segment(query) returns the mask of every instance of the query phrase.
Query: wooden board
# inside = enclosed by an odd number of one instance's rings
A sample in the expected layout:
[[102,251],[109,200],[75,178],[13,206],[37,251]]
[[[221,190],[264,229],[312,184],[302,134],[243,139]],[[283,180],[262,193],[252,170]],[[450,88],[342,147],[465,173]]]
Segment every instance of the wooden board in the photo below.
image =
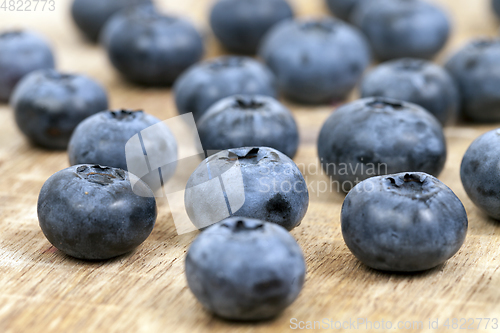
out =
[[[49,152],[29,146],[15,126],[11,109],[6,105],[0,105],[0,332],[205,332],[290,331],[291,317],[301,321],[319,321],[325,318],[343,322],[363,317],[372,322],[382,321],[411,326],[406,321],[421,321],[427,330],[429,319],[438,320],[442,329],[447,318],[469,318],[500,318],[500,284],[499,263],[500,224],[480,214],[465,194],[459,179],[459,165],[466,148],[479,135],[495,127],[491,125],[458,126],[445,129],[450,152],[446,167],[440,178],[455,191],[467,208],[470,226],[466,241],[460,252],[445,264],[424,273],[407,275],[382,273],[366,268],[350,254],[341,237],[339,217],[343,197],[335,193],[310,193],[311,200],[309,210],[301,226],[291,233],[303,248],[308,268],[305,286],[298,300],[275,320],[254,324],[224,322],[206,313],[187,288],[184,272],[184,259],[187,248],[196,234],[177,236],[168,206],[161,204],[157,224],[150,238],[133,253],[109,261],[92,263],[75,260],[54,249],[44,237],[38,225],[36,210],[37,195],[45,180],[55,172],[69,166],[65,152]],[[176,116],[176,110],[169,89],[144,89],[125,83],[109,66],[103,51],[98,47],[85,43],[74,28],[68,14],[69,0],[57,0],[55,12],[7,12],[0,10],[0,29],[13,26],[34,28],[50,38],[56,50],[58,65],[61,70],[86,73],[103,83],[109,90],[112,107],[142,108],[162,119]],[[489,11],[489,0],[438,0],[454,16],[455,32],[448,48],[438,60],[442,61],[445,54],[473,36],[497,34],[497,23]],[[309,108],[286,103],[294,112],[300,127],[301,143],[296,162],[304,164],[317,163],[316,140],[321,125],[332,110],[332,106]],[[221,49],[209,34],[206,19],[210,1],[200,0],[166,0],[160,3],[164,9],[188,16],[207,32],[207,58],[220,54]],[[294,0],[294,5],[299,16],[326,14],[322,0]],[[326,177],[304,168],[305,175],[312,187]],[[344,324],[348,332],[354,327]]]

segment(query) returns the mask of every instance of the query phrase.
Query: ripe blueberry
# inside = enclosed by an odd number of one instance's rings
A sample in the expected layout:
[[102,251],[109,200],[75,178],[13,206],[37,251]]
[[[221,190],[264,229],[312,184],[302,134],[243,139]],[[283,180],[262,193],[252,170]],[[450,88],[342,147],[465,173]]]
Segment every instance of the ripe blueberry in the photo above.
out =
[[259,146],[270,147],[280,151],[291,158],[293,158],[297,150],[299,142],[299,136],[296,123],[291,112],[275,99],[271,97],[256,95],[235,95],[221,100],[212,106],[197,123],[197,127],[204,150],[222,150],[233,148],[251,146]]
[[81,32],[90,40],[94,42],[98,40],[101,30],[107,21],[112,15],[121,10],[128,7],[140,4],[151,4],[152,0],[74,0],[71,7],[71,14],[75,23]]
[[373,0],[361,2],[354,12],[351,21],[365,33],[377,58],[382,61],[406,57],[429,59],[433,58],[445,45],[450,34],[451,24],[447,14],[440,8],[431,3],[421,0]]
[[445,67],[457,82],[462,99],[462,111],[465,116],[475,121],[490,122],[500,121],[500,76],[497,74],[500,70],[500,38],[494,39],[477,39],[470,42],[453,55],[447,62]]
[[267,222],[245,218],[230,218],[215,225],[198,235],[190,247],[186,256],[185,271],[189,288],[206,309],[221,317],[232,320],[260,320],[275,317],[298,297],[304,283],[306,268],[302,252],[295,240],[283,227]]
[[[98,164],[127,170],[127,162],[134,163],[132,156],[126,156],[125,147],[128,141],[136,134],[156,124],[162,126],[162,130],[156,129],[152,135],[141,135],[144,146],[148,148],[147,155],[153,157],[163,155],[169,156],[169,160],[175,161],[177,157],[177,144],[174,136],[167,126],[158,124],[160,120],[142,111],[120,110],[113,110],[100,112],[86,119],[78,125],[73,134],[68,146],[69,161],[71,165],[84,164]],[[162,178],[165,183],[174,173],[176,164],[172,163],[161,167]],[[157,191],[162,184],[155,178],[149,178],[141,178],[152,190]],[[139,164],[145,159],[141,150],[137,156]]]
[[113,65],[124,77],[133,82],[146,85],[171,85],[181,73],[190,66],[200,60],[204,49],[202,37],[191,23],[182,18],[161,14],[152,5],[142,5],[127,8],[114,15],[105,25],[102,35],[102,41],[107,51],[109,59]]
[[49,69],[54,68],[54,59],[51,48],[47,42],[40,36],[36,33],[29,31],[15,31],[8,31],[0,32],[0,102],[8,102],[11,95],[16,85],[22,77],[31,72],[41,69]]
[[249,57],[231,56],[224,56],[209,60],[193,66],[180,77],[175,84],[174,89],[176,105],[180,114],[192,112],[196,121],[216,102],[223,98],[238,94],[263,95],[277,97],[276,84],[275,78],[272,72],[263,64]]
[[50,70],[39,70],[31,73],[24,77],[16,87],[11,99],[11,105],[15,112],[15,117],[18,127],[34,144],[51,149],[65,149],[73,131],[80,122],[89,116],[108,108],[108,101],[106,92],[102,86],[89,77],[79,74],[68,74]]
[[443,168],[446,160],[446,143],[442,128],[438,121],[429,112],[417,105],[380,97],[362,99],[348,104],[337,109],[327,120],[321,130],[318,141],[318,152],[323,169],[334,180],[338,183],[338,188],[346,192],[350,190],[354,184],[370,177],[407,171],[424,172],[437,176]]
[[314,104],[335,102],[345,99],[361,77],[363,72],[370,62],[370,54],[369,47],[365,39],[359,31],[339,20],[329,18],[315,19],[287,20],[275,25],[266,35],[258,52],[277,77],[279,89],[289,98],[295,101]]
[[445,185],[437,179],[428,174],[411,172],[370,178],[358,184],[348,193],[342,206],[341,217],[342,234],[347,246],[358,259],[368,266],[379,270],[408,272],[426,270],[441,264],[453,256],[461,247],[466,237],[468,222],[466,211],[458,197]]
[[378,66],[365,76],[361,84],[361,97],[379,96],[397,99],[417,104],[421,106],[430,112],[444,125],[453,123],[457,116],[459,111],[460,98],[456,84],[451,76],[441,67],[425,60],[408,58],[404,58],[387,62]]
[[210,24],[215,35],[226,48],[230,51],[238,53],[255,54],[259,44],[262,38],[271,27],[282,20],[288,19],[293,17],[293,11],[289,4],[284,0],[220,0],[216,2],[211,11],[210,18]]
[[[38,200],[38,217],[41,229],[51,244],[60,250],[71,256],[82,259],[108,259],[129,252],[141,244],[150,234],[154,226],[157,214],[156,202],[153,193],[145,183],[139,180],[133,175],[119,169],[96,165],[76,165],[60,171],[51,176],[42,187]],[[132,191],[131,181],[134,177],[136,182]]]
[[[220,221],[228,216],[249,217],[279,224],[290,231],[299,225],[306,213],[309,202],[309,196],[306,183],[300,171],[293,161],[285,155],[275,149],[264,147],[245,147],[225,150],[211,156],[204,160],[193,173],[188,181],[185,194],[185,202],[186,210],[190,219],[197,228],[201,229]],[[239,205],[235,204],[239,188],[244,196]],[[217,196],[216,190],[219,186],[224,193],[224,197]],[[237,184],[242,184],[240,189]]]
[[499,176],[500,154],[500,129],[496,129],[488,132],[476,139],[470,146],[463,157],[460,174],[463,186],[472,202],[488,215],[495,219],[500,219],[500,181]]

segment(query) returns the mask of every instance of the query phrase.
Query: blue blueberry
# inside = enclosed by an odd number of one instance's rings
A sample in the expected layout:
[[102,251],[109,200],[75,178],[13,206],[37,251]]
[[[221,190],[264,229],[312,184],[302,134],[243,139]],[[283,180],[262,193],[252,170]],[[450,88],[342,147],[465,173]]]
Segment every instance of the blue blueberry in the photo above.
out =
[[279,23],[270,30],[264,39],[260,48],[259,54],[275,74],[278,80],[279,87],[286,97],[298,102],[315,104],[324,103],[329,103],[345,99],[359,80],[363,72],[370,62],[370,55],[369,46],[360,32],[339,20],[327,18],[311,19],[289,20]]
[[143,5],[124,9],[115,15],[106,23],[102,35],[102,42],[106,49],[111,63],[124,77],[133,82],[146,85],[171,85],[181,73],[190,66],[200,60],[204,52],[203,40],[199,33],[191,23],[182,18],[161,14],[152,5]]
[[411,172],[370,178],[358,184],[347,195],[343,204],[341,214],[341,222],[342,234],[347,246],[358,259],[368,266],[380,270],[409,272],[426,270],[441,264],[453,256],[461,247],[466,237],[468,222],[466,211],[458,197],[442,182],[428,174]]
[[[125,147],[128,141],[136,134],[160,122],[160,120],[142,111],[120,110],[112,110],[100,112],[82,121],[74,131],[68,146],[69,161],[71,165],[84,164],[98,164],[128,170],[126,162],[133,163],[134,159],[130,156],[126,156]],[[145,147],[149,148],[147,153],[149,157],[161,156],[169,156],[169,160],[175,161],[177,157],[177,144],[174,136],[167,126],[163,126],[161,130],[151,131],[152,135],[143,134],[141,138]],[[165,183],[175,172],[175,163],[162,166],[162,179]],[[154,178],[141,178],[152,189],[156,191],[162,184]],[[141,149],[138,164],[145,158]]]
[[495,122],[500,121],[500,76],[496,73],[500,73],[500,38],[495,39],[477,39],[470,42],[453,55],[447,62],[445,67],[457,82],[462,99],[462,113],[468,118],[475,121],[484,122]]
[[78,124],[86,118],[98,112],[108,108],[108,101],[106,92],[102,86],[89,77],[79,74],[68,74],[49,69],[35,71],[24,77],[16,87],[11,99],[11,105],[14,110],[17,124],[20,129],[29,139],[33,144],[52,149],[66,149],[72,133]]
[[478,138],[470,145],[463,158],[460,173],[462,183],[467,194],[474,204],[491,217],[500,221],[500,179],[499,175],[500,155],[500,129],[495,129],[484,134]]
[[107,21],[112,15],[121,10],[128,7],[140,4],[151,4],[152,0],[73,0],[71,8],[71,15],[76,25],[83,34],[90,40],[94,42],[98,40],[101,30]]
[[440,8],[431,3],[421,0],[371,0],[362,3],[356,7],[351,21],[361,29],[367,37],[377,58],[382,61],[405,57],[431,59],[444,47],[450,34],[451,24],[447,14]]
[[322,127],[318,141],[318,152],[323,169],[330,176],[337,188],[345,192],[349,191],[354,185],[365,179],[375,176],[410,171],[428,173],[437,176],[443,169],[446,159],[447,152],[445,139],[442,128],[437,119],[424,109],[414,104],[381,97],[362,99],[348,104],[337,109],[327,120]]
[[266,66],[255,60],[249,57],[231,56],[224,56],[209,60],[193,66],[180,77],[175,84],[174,89],[176,103],[179,113],[183,114],[191,112],[196,120],[200,118],[213,104],[223,98],[238,94],[262,95],[274,97],[277,97],[276,84],[276,80],[273,74]]
[[36,70],[43,69],[50,69],[54,68],[54,57],[50,46],[47,41],[36,33],[30,31],[16,30],[0,32],[0,102],[8,102],[11,95],[16,85],[21,79],[25,75]]
[[306,269],[304,258],[301,249],[292,236],[283,228],[274,224],[247,218],[229,218],[209,228],[198,236],[189,248],[185,262],[185,271],[189,288],[207,310],[223,318],[233,320],[261,320],[274,317],[295,301],[301,290],[305,279]]
[[282,20],[288,19],[293,17],[293,11],[289,4],[284,0],[220,0],[216,2],[211,11],[210,18],[210,24],[214,33],[219,40],[229,51],[238,53],[255,54],[262,38],[271,27]]
[[197,123],[197,127],[204,150],[223,150],[233,148],[252,146],[259,146],[270,147],[280,151],[291,158],[293,158],[297,150],[299,142],[298,128],[291,112],[275,99],[271,97],[256,95],[235,95],[219,101],[210,108]]
[[137,179],[132,191],[131,180],[136,177],[120,169],[96,165],[76,165],[60,171],[51,176],[42,187],[38,200],[38,217],[41,229],[51,244],[63,252],[76,258],[97,260],[111,258],[129,252],[144,242],[151,232],[154,226],[157,214],[156,202],[152,192],[146,184]]
[[492,0],[492,4],[494,12],[497,16],[498,17],[500,18],[500,0]]
[[352,13],[355,9],[360,3],[366,2],[366,0],[326,0],[327,5],[331,12],[337,17],[345,21],[350,21]]
[[293,161],[285,155],[275,149],[264,147],[245,147],[225,150],[211,156],[204,160],[193,173],[187,183],[185,195],[185,205],[189,218],[198,229],[204,228],[230,216],[248,217],[275,223],[287,229],[291,230],[299,225],[306,213],[309,202],[309,197],[306,183],[300,171]]
[[459,110],[460,98],[456,84],[451,76],[441,67],[425,60],[410,58],[404,58],[387,62],[378,66],[365,76],[361,84],[361,97],[380,96],[402,100],[416,104],[421,106],[433,114],[440,122],[443,125],[451,124],[456,120]]

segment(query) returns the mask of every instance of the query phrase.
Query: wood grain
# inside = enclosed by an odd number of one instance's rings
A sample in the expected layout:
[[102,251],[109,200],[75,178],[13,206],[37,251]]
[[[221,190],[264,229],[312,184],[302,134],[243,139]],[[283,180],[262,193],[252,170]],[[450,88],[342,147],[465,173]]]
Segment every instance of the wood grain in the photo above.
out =
[[[301,226],[292,232],[304,251],[308,268],[305,286],[298,300],[276,319],[261,323],[233,323],[220,320],[205,312],[187,288],[183,266],[186,250],[196,234],[177,236],[168,206],[161,202],[157,224],[150,238],[133,253],[106,262],[82,262],[66,256],[51,246],[40,231],[36,214],[37,195],[45,180],[55,172],[69,165],[65,152],[51,152],[31,147],[16,128],[10,107],[1,104],[0,109],[0,332],[239,332],[290,331],[290,319],[317,321],[327,318],[337,321],[347,321],[362,318],[372,321],[422,321],[427,331],[429,319],[438,319],[441,326],[447,318],[500,318],[499,223],[487,218],[476,209],[466,195],[459,180],[460,161],[469,144],[478,136],[497,126],[459,126],[446,129],[449,152],[448,161],[440,179],[454,190],[466,207],[469,217],[469,231],[465,244],[457,255],[441,266],[420,274],[386,274],[366,268],[350,254],[341,237],[339,217],[343,197],[335,193],[317,193],[313,188],[326,177],[309,168],[302,168],[311,187],[311,201],[309,210]],[[125,83],[109,66],[104,53],[99,47],[87,44],[73,27],[68,14],[69,1],[57,0],[55,12],[12,13],[0,11],[0,29],[12,26],[33,28],[48,36],[54,45],[60,70],[86,73],[103,83],[109,90],[112,107],[142,108],[164,120],[177,114],[169,89],[145,89]],[[491,14],[488,0],[438,0],[454,16],[455,32],[447,48],[437,60],[442,61],[449,52],[473,36],[497,34],[497,23]],[[321,125],[332,110],[332,106],[309,108],[287,103],[297,118],[301,134],[301,146],[295,162],[306,165],[317,163],[315,142]],[[164,9],[190,17],[207,35],[207,58],[224,52],[210,35],[206,22],[210,0],[165,0],[160,3]],[[322,0],[294,0],[295,11],[302,16],[327,14]]]

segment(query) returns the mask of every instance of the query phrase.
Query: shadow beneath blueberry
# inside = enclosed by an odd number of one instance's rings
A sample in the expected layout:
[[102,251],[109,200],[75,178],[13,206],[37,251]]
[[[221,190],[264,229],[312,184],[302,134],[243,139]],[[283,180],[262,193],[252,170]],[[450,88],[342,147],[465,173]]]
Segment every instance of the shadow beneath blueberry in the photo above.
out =
[[437,274],[442,271],[445,264],[443,263],[437,266],[427,270],[411,272],[404,272],[386,271],[374,269],[361,263],[360,267],[361,273],[365,273],[369,274],[374,275],[380,278],[401,280],[416,279],[422,279]]
[[222,322],[223,323],[232,325],[237,326],[246,326],[250,325],[253,327],[264,326],[268,325],[272,322],[279,318],[282,314],[282,313],[275,317],[265,318],[267,319],[251,320],[247,320],[229,319],[219,316],[216,314],[209,312],[207,309],[203,308],[203,312],[208,316],[210,316],[213,320]]
[[490,225],[500,228],[500,220],[495,219],[491,217],[485,213],[481,211],[478,215],[479,216],[480,216],[482,220],[483,220]]
[[[95,259],[82,259],[71,256],[59,250],[52,245],[48,249],[41,252],[37,259],[40,261],[43,261],[53,263],[56,261],[60,264],[64,265],[68,264],[73,265],[84,265],[92,267],[96,267],[118,263],[131,258],[137,251],[137,248],[127,253],[112,258],[99,260]],[[51,256],[47,256],[48,253]]]

